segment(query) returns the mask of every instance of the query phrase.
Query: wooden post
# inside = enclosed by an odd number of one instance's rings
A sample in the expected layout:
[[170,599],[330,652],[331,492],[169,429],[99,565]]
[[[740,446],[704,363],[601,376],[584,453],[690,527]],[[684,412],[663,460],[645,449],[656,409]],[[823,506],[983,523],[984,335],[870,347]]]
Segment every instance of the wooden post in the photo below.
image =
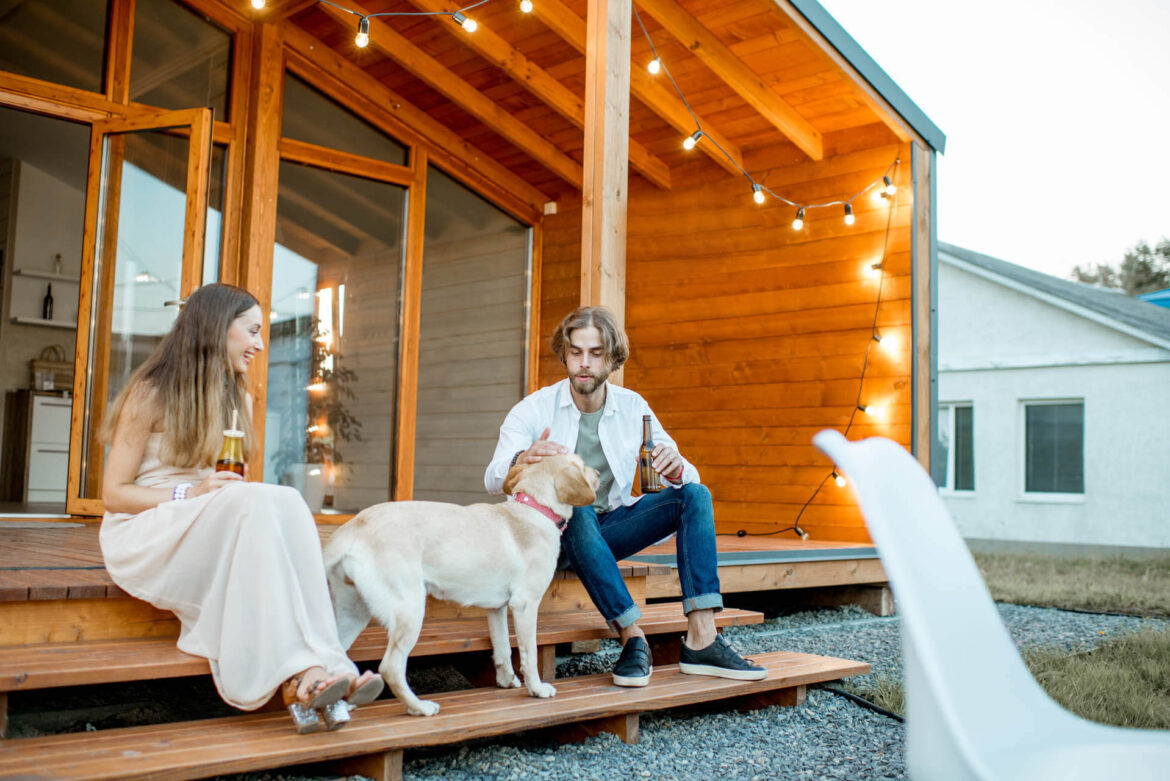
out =
[[[283,59],[280,27],[270,24],[257,24],[253,28],[251,87],[247,118],[248,129],[246,142],[240,249],[237,284],[251,292],[259,300],[265,323],[270,318],[279,159],[278,146],[283,102]],[[260,351],[249,371],[249,388],[254,400],[253,428],[257,445],[249,475],[250,480],[262,480],[262,447],[264,432],[267,380],[268,351]]]
[[911,433],[912,451],[922,466],[932,473],[932,448],[936,414],[934,402],[937,395],[932,356],[936,354],[934,327],[936,320],[936,302],[937,280],[932,278],[934,253],[932,201],[933,173],[931,165],[932,155],[918,144],[912,144],[911,195],[913,203],[912,314],[913,353],[912,360],[913,429]]
[[402,301],[398,405],[395,437],[397,445],[393,495],[395,501],[410,500],[413,496],[413,479],[415,452],[418,371],[418,345],[420,326],[428,155],[426,150],[416,146],[411,150],[411,160],[414,171],[414,181],[409,191],[408,214],[406,229],[405,271],[402,286]]
[[343,759],[338,761],[335,765],[336,770],[346,775],[359,775],[379,781],[402,781],[403,750],[392,750],[384,752]]
[[[589,0],[587,22],[584,153],[584,178],[582,192],[581,305],[605,305],[614,312],[620,326],[624,326],[629,116],[631,0]],[[610,378],[620,384],[620,371]]]

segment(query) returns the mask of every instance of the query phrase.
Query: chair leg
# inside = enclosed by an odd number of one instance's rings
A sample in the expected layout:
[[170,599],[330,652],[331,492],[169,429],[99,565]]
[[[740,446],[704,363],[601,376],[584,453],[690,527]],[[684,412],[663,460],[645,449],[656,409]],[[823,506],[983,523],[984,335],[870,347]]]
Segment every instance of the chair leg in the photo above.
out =
[[338,772],[344,775],[360,775],[378,781],[402,781],[403,755],[402,749],[342,759],[337,761],[334,766]]

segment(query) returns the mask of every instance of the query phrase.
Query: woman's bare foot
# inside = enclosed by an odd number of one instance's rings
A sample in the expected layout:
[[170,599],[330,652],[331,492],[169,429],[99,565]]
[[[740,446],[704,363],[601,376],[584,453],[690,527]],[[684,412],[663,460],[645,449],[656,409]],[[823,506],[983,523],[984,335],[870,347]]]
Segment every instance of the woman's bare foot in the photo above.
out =
[[352,680],[346,699],[350,704],[354,706],[367,704],[377,698],[381,693],[384,687],[384,683],[380,675],[373,671],[367,671]]

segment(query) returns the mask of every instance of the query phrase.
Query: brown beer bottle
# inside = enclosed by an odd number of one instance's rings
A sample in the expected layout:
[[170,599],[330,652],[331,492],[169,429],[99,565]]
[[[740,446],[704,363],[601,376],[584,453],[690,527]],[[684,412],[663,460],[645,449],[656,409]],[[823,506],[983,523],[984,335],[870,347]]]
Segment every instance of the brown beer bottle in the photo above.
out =
[[639,467],[641,488],[642,494],[659,492],[663,489],[659,473],[652,466],[653,458],[652,453],[655,446],[652,437],[651,415],[643,415],[643,441],[639,453]]
[[244,477],[243,447],[244,431],[236,429],[238,410],[233,410],[232,428],[224,430],[223,444],[215,466],[215,471],[230,471]]

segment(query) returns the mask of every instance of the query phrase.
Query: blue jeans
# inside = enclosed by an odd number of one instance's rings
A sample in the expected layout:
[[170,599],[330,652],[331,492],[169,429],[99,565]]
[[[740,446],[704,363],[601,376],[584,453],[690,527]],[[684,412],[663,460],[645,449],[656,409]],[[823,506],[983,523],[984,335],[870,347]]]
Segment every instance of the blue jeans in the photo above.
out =
[[595,605],[613,629],[631,626],[642,613],[631,597],[616,562],[632,555],[676,532],[678,574],[683,594],[683,613],[701,609],[721,610],[723,606],[718,577],[712,499],[709,490],[701,484],[687,484],[677,489],[667,488],[656,494],[647,494],[632,506],[623,506],[598,515],[592,506],[576,507],[562,539],[562,546],[571,566],[581,580]]

